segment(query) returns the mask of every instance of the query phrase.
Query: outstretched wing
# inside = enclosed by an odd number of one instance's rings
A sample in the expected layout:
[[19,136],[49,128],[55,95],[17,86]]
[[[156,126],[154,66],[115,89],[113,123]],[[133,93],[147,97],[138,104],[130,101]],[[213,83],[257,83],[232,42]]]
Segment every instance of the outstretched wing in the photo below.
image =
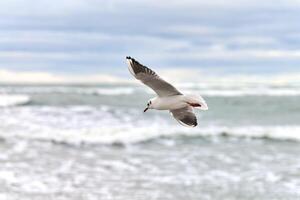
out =
[[128,66],[129,70],[134,77],[142,82],[146,85],[151,88],[156,92],[158,96],[163,97],[169,96],[180,95],[182,94],[173,86],[159,77],[154,71],[136,61],[136,60],[130,57],[126,57],[128,64]]
[[196,116],[193,111],[193,108],[190,106],[188,106],[183,108],[174,110],[170,110],[171,115],[181,124],[186,126],[190,126],[193,127],[197,126],[197,120]]

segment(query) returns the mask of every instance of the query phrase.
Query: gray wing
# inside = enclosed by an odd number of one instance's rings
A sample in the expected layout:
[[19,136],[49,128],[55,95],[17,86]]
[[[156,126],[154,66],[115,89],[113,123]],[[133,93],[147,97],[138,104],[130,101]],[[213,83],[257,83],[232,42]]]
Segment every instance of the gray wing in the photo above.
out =
[[126,57],[126,58],[128,62],[128,66],[129,70],[133,76],[142,82],[146,85],[151,88],[156,92],[158,96],[163,97],[169,96],[180,95],[182,94],[173,86],[159,77],[154,71],[136,61],[136,60],[130,57]]
[[193,127],[197,126],[197,119],[193,111],[193,108],[190,106],[188,106],[183,108],[174,110],[170,110],[171,115],[181,124],[186,126],[190,126]]

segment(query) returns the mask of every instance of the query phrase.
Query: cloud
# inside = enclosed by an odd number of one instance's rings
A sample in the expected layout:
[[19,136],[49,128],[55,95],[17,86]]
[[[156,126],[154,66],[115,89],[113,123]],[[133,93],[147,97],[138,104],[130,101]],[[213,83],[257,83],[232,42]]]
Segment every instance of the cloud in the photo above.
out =
[[[22,14],[39,15],[54,15],[63,14],[61,15],[75,14],[89,12],[91,13],[96,12],[120,12],[124,10],[123,12],[133,11],[131,7],[144,8],[150,7],[157,9],[179,9],[185,8],[189,9],[194,8],[199,9],[199,8],[204,10],[210,7],[216,8],[221,7],[226,9],[231,8],[237,8],[262,7],[294,7],[300,5],[300,0],[277,0],[275,4],[272,0],[259,1],[257,0],[230,0],[232,1],[214,0],[209,1],[201,0],[188,0],[184,1],[178,0],[173,0],[172,3],[166,1],[152,0],[109,0],[105,1],[99,0],[55,0],[51,1],[43,0],[38,1],[34,0],[12,0],[8,1],[0,1],[0,9],[2,14],[13,15],[17,14],[24,15]],[[123,7],[131,9],[126,11]],[[139,13],[139,10],[135,11]]]
[[122,83],[129,83],[131,82],[127,80],[119,77],[107,74],[84,75],[61,75],[53,74],[45,72],[19,72],[7,70],[0,70],[0,83],[3,83],[8,84],[10,83],[19,84],[72,84],[76,83],[77,84],[86,84],[103,83],[107,84]]
[[130,0],[126,1],[120,0],[101,1],[95,0],[64,0],[60,1],[10,0],[12,1],[0,1],[0,69],[25,71],[44,71],[52,73],[93,73],[101,71],[117,72],[123,70],[124,56],[131,55],[152,66],[167,67],[200,67],[209,68],[217,66],[225,71],[231,67],[242,68],[246,66],[259,70],[281,65],[287,68],[299,71],[299,50],[300,38],[297,34],[300,30],[299,24],[300,0],[278,0],[275,4],[272,0],[260,1],[243,0],[223,1],[219,0],[205,1],[190,0],[184,1],[177,0],[169,2],[154,0]]
[[221,47],[212,47],[212,49],[210,50],[197,52],[195,53],[182,53],[176,56],[179,56],[184,58],[195,59],[212,59],[216,58],[224,60],[229,60],[236,59],[234,60],[256,59],[262,59],[266,60],[271,59],[271,60],[278,59],[286,60],[293,59],[299,59],[300,57],[300,50],[276,50],[270,49],[258,50],[254,49],[240,50],[232,50],[224,49]]

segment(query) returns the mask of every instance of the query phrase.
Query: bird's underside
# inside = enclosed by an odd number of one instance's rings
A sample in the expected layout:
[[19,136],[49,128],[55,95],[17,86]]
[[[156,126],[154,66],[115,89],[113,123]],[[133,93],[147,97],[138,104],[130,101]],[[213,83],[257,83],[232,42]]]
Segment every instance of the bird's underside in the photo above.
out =
[[[158,76],[154,71],[147,67],[142,65],[134,59],[130,57],[126,57],[126,58],[128,62],[128,66],[129,70],[134,77],[149,87],[157,94],[159,98],[176,96],[178,95],[182,95],[182,93],[178,91],[175,87]],[[197,126],[197,119],[195,114],[194,114],[192,105],[187,104],[186,106],[178,109],[169,110],[171,114],[180,124],[188,126],[193,127]]]

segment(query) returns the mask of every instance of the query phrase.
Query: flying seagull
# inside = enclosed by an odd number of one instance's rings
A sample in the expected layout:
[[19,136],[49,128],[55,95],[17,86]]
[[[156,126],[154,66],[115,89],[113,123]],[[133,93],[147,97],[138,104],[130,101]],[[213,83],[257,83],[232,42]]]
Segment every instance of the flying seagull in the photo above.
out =
[[126,57],[127,62],[130,73],[137,79],[152,89],[158,96],[153,98],[148,101],[147,106],[144,111],[145,113],[148,109],[165,110],[169,110],[172,116],[181,124],[187,126],[193,127],[197,126],[197,118],[194,112],[194,107],[203,110],[208,110],[208,107],[204,99],[199,95],[185,95],[180,92],[173,86],[158,76],[154,71],[147,67],[141,64],[133,58],[129,57]]

